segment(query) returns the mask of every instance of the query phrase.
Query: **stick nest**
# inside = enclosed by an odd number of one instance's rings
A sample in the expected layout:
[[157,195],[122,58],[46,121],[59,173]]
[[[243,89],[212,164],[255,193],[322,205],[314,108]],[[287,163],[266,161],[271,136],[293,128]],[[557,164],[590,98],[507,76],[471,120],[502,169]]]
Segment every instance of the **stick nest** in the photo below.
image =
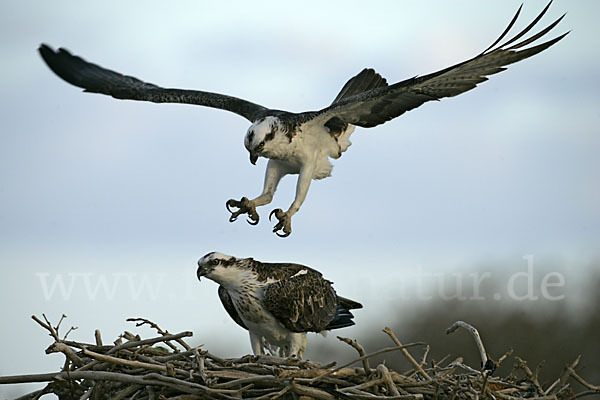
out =
[[[61,352],[66,356],[62,371],[45,374],[0,377],[0,384],[32,382],[48,382],[44,388],[21,397],[20,399],[37,399],[46,394],[56,394],[61,400],[82,399],[190,400],[200,399],[388,399],[477,400],[481,398],[512,400],[516,399],[559,400],[600,393],[600,387],[589,384],[575,372],[579,359],[564,368],[562,375],[545,388],[538,381],[539,365],[533,372],[524,360],[514,356],[514,367],[508,376],[501,378],[493,375],[494,369],[512,355],[512,349],[497,360],[488,359],[477,330],[460,320],[448,329],[448,334],[460,327],[467,329],[473,336],[481,355],[483,368],[477,369],[464,365],[461,357],[451,361],[444,359],[438,362],[427,359],[430,348],[423,343],[402,344],[388,327],[383,330],[396,345],[366,355],[361,345],[354,340],[338,337],[358,352],[359,357],[352,362],[338,366],[334,362],[327,364],[268,356],[246,356],[234,359],[223,359],[197,347],[190,347],[183,338],[192,336],[192,332],[171,334],[152,322],[142,318],[128,319],[138,326],[148,325],[157,331],[158,336],[146,340],[126,331],[113,344],[104,345],[99,331],[95,331],[95,343],[84,343],[66,340],[73,327],[61,338],[58,333],[64,315],[55,327],[43,315],[44,321],[35,316],[31,317],[48,331],[55,341],[45,353]],[[375,355],[401,352],[413,366],[413,370],[401,373],[388,369],[383,362],[371,368],[369,361]],[[408,352],[408,348],[416,347],[423,352],[419,362]],[[571,386],[574,380],[584,387],[584,391],[576,394]]]

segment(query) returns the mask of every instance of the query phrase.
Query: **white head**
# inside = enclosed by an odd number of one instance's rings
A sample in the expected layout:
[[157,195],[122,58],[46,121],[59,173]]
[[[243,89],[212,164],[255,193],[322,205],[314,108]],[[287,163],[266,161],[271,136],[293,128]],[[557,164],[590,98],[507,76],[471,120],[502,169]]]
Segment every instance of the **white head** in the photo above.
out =
[[245,262],[246,259],[238,259],[232,256],[217,252],[211,252],[199,259],[198,263],[197,276],[200,281],[203,276],[225,286],[237,286],[245,275],[246,277],[250,271]]
[[270,150],[277,140],[284,136],[283,133],[280,129],[281,126],[279,118],[272,116],[268,116],[253,123],[248,130],[244,142],[246,148],[250,154],[250,160],[253,165],[255,164],[259,156],[268,156]]

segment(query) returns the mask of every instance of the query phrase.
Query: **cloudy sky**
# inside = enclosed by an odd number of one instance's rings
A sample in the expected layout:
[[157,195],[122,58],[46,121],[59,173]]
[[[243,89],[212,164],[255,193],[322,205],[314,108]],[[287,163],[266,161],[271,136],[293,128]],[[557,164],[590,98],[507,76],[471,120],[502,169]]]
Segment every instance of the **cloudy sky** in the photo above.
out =
[[[98,64],[163,86],[206,90],[238,96],[269,107],[295,111],[315,110],[329,104],[346,80],[365,67],[372,67],[392,82],[444,68],[480,53],[504,30],[521,1],[412,1],[394,2],[262,2],[64,2],[5,1],[0,4],[1,85],[0,100],[0,246],[2,320],[0,375],[53,371],[62,366],[62,357],[42,355],[50,340],[29,316],[44,313],[54,320],[67,313],[67,324],[80,327],[71,337],[88,341],[99,327],[109,342],[125,329],[135,329],[124,320],[135,315],[151,318],[170,331],[194,330],[193,341],[227,357],[249,353],[247,335],[228,319],[217,299],[215,283],[195,280],[196,259],[212,250],[267,261],[291,261],[314,266],[334,282],[339,293],[363,302],[365,309],[356,314],[359,325],[344,331],[350,336],[386,325],[390,298],[411,300],[403,291],[417,271],[480,271],[498,264],[511,271],[526,271],[530,254],[538,266],[560,266],[576,277],[597,259],[600,234],[600,113],[599,100],[598,2],[556,0],[543,20],[543,27],[567,11],[567,16],[549,37],[571,30],[572,34],[545,52],[513,66],[467,94],[426,105],[376,129],[356,129],[350,150],[334,163],[333,177],[313,183],[303,207],[293,220],[293,236],[283,240],[272,234],[267,215],[274,208],[287,208],[294,197],[295,177],[285,178],[272,204],[259,210],[262,222],[255,228],[240,220],[230,225],[225,200],[260,194],[266,159],[252,167],[242,141],[249,123],[235,114],[193,106],[118,101],[106,96],[85,94],[57,78],[42,62],[36,51],[41,42],[64,47]],[[517,29],[526,26],[545,5],[544,1],[526,1]],[[563,290],[577,293],[579,280],[567,277]]]

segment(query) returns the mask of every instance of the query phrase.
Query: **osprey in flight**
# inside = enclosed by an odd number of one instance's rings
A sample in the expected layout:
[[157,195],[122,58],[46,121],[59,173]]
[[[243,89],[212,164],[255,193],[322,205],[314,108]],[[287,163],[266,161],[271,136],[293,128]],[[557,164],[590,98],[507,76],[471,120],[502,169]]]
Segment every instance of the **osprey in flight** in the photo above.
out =
[[241,259],[215,252],[211,252],[198,260],[197,278],[206,277],[220,284],[218,294],[224,307],[234,321],[249,332],[252,349],[255,355],[264,355],[266,349],[273,353],[278,349],[281,357],[301,357],[306,347],[306,332],[320,332],[354,325],[351,309],[363,308],[360,303],[338,296],[328,280],[324,279],[321,273],[303,265],[287,263],[263,263],[250,258]]
[[159,103],[185,103],[217,108],[233,112],[249,120],[251,124],[246,134],[244,143],[253,165],[259,157],[268,158],[263,191],[255,198],[230,199],[225,204],[231,215],[228,221],[233,222],[242,214],[248,214],[248,223],[255,225],[260,221],[256,208],[270,203],[281,178],[288,174],[298,174],[295,199],[287,211],[275,208],[268,217],[274,216],[279,220],[272,231],[284,238],[291,234],[291,217],[302,207],[312,179],[322,179],[330,176],[333,167],[328,158],[338,159],[351,144],[349,139],[355,126],[370,128],[384,123],[429,101],[458,95],[474,88],[490,75],[503,71],[505,66],[532,56],[548,48],[563,38],[568,32],[544,43],[526,47],[542,37],[558,24],[564,15],[544,29],[528,38],[518,41],[537,24],[549,7],[550,2],[535,20],[512,38],[499,44],[512,28],[521,10],[521,6],[501,36],[483,52],[468,60],[433,73],[415,77],[389,85],[386,80],[372,69],[365,69],[346,83],[331,105],[316,111],[296,113],[272,109],[241,99],[221,94],[200,91],[165,88],[103,68],[72,55],[64,49],[54,50],[43,43],[38,50],[47,65],[62,79],[89,92],[110,95],[118,99],[149,101]]

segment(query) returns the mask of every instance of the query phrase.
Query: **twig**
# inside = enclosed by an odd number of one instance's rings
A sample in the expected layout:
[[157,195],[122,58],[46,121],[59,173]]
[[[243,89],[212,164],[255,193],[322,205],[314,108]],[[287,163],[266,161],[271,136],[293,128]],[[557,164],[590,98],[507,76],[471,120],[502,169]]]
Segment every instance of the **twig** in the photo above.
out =
[[410,354],[398,339],[390,328],[385,327],[383,331],[385,333],[392,339],[397,346],[401,347],[401,351],[405,356],[413,365],[426,380],[431,380],[431,377],[425,372],[421,366]]
[[78,399],[81,400],[86,400],[91,396],[93,388],[93,386],[92,386]]
[[64,335],[62,340],[65,341],[70,333],[73,331],[77,330],[79,328],[75,326],[71,326],[68,331]]
[[290,383],[280,391],[275,393],[271,392],[257,398],[256,400],[264,400],[269,399],[274,400],[278,398],[279,398],[292,389],[292,384]]
[[139,361],[123,359],[93,352],[89,350],[85,349],[83,351],[85,355],[87,355],[97,360],[106,362],[116,364],[127,366],[133,368],[141,368],[156,371],[166,372],[169,375],[174,375],[176,372],[182,375],[186,375],[186,371],[180,369],[176,369],[171,365],[167,363],[163,365],[164,364],[153,364]]
[[545,394],[548,395],[549,393],[556,394],[560,391],[566,382],[569,376],[569,367],[574,370],[578,365],[581,358],[580,354],[570,366],[567,364],[564,369],[562,374],[559,380],[553,384],[550,388],[546,390]]
[[49,331],[51,336],[56,340],[54,341],[60,341],[60,339],[58,335],[54,329],[49,322],[44,314],[42,314],[45,320],[46,320],[46,324],[37,317],[37,316],[33,315],[30,317],[40,325]]
[[188,337],[193,336],[193,333],[189,331],[185,331],[177,334],[171,335],[167,335],[154,338],[136,341],[130,341],[116,346],[109,350],[107,354],[113,354],[118,351],[124,349],[146,345],[148,345],[160,342],[166,342],[170,340],[174,340],[179,339],[183,337]]
[[95,341],[97,346],[102,346],[103,344],[100,330],[98,329],[96,329],[94,333],[95,337]]
[[[359,354],[360,357],[362,357],[366,355],[366,354],[363,348],[356,340],[352,340],[348,338],[337,336],[337,339],[351,346],[355,349],[356,349]],[[367,357],[362,360],[363,368],[367,376],[371,374],[371,371]]]
[[394,396],[399,396],[400,394],[392,379],[389,371],[387,367],[383,364],[379,364],[377,367],[377,371],[379,372],[381,377],[387,388],[387,391],[393,395]]
[[124,389],[116,394],[115,396],[110,399],[112,400],[121,400],[127,397],[128,396],[133,394],[140,389],[141,385],[131,385],[129,386],[128,386]]
[[291,382],[291,386],[292,386],[291,390],[298,395],[307,396],[317,399],[326,400],[335,400],[336,398],[331,394],[319,389],[302,385],[295,382]]
[[474,374],[480,375],[481,373],[481,371],[475,369],[469,366],[464,364],[461,362],[455,362],[454,365],[467,371]]
[[46,349],[45,352],[47,354],[61,352],[70,360],[77,366],[82,366],[85,364],[78,355],[69,347],[65,343],[55,342]]
[[347,387],[340,389],[340,391],[344,393],[349,391],[356,390],[361,390],[366,389],[370,387],[379,385],[385,383],[383,378],[378,378],[380,379],[376,379],[361,383],[353,386]]
[[579,376],[571,366],[567,366],[567,369],[570,375],[574,378],[581,384],[585,387],[590,390],[595,391],[600,393],[600,386],[594,385],[591,384],[586,381],[580,376]]
[[[125,321],[131,322],[135,322],[137,327],[147,324],[153,328],[160,334],[164,336],[170,335],[168,331],[164,331],[155,323],[147,319],[143,318],[129,318]],[[180,339],[182,338],[178,338],[174,340],[186,349],[184,350],[189,350],[192,348],[184,341]],[[167,345],[176,351],[177,349],[167,342]]]
[[[68,317],[64,314],[62,314],[56,326],[54,329],[57,333],[57,335],[61,324],[63,320],[67,318]],[[46,318],[44,314],[43,315],[47,323],[50,324],[48,320]]]
[[572,398],[574,399],[578,399],[585,396],[594,395],[598,396],[599,392],[594,390],[589,390],[587,391],[582,392],[575,394]]
[[431,346],[427,345],[424,352],[424,353],[420,364],[422,368],[424,366],[427,364],[427,357],[429,353],[430,349],[430,347]]
[[311,383],[316,381],[322,378],[330,375],[361,360],[364,358],[370,358],[382,354],[389,352],[403,349],[420,345],[425,345],[421,342],[416,342],[405,345],[394,347],[381,349],[381,350],[371,353],[340,366],[332,369],[330,369],[323,373],[313,378],[306,380]]
[[544,390],[543,389],[539,383],[537,377],[537,370],[535,376],[534,374],[528,366],[526,361],[517,356],[514,357],[517,361],[519,368],[523,370],[535,387],[538,394],[542,395],[544,394]]
[[498,367],[513,353],[513,349],[511,348],[509,348],[505,354],[500,357],[496,363],[497,367]]
[[253,376],[236,379],[228,382],[217,384],[212,387],[216,388],[229,388],[245,384],[259,382],[277,382],[276,376],[270,375],[256,375],[258,376]]
[[432,400],[437,400],[439,395],[441,384],[440,386],[440,382],[438,382],[437,381],[435,391]]
[[456,321],[453,325],[446,329],[446,334],[449,334],[455,331],[459,328],[463,328],[470,332],[473,337],[480,354],[481,360],[481,368],[485,370],[495,370],[495,365],[489,365],[488,361],[490,361],[487,354],[480,336],[478,330],[471,325],[463,321]]

